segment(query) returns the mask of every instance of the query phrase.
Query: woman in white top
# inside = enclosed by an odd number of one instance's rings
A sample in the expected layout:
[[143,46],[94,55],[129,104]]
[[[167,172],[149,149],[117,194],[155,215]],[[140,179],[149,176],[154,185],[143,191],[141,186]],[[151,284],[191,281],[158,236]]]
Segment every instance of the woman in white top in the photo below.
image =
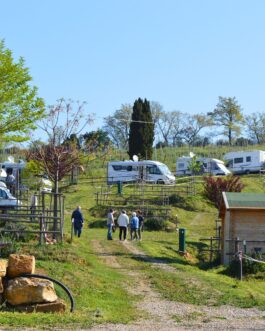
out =
[[123,235],[123,239],[126,240],[127,234],[127,229],[129,222],[129,217],[127,215],[125,210],[122,210],[122,212],[119,217],[118,220],[119,232],[119,236],[120,242],[122,239],[122,233]]

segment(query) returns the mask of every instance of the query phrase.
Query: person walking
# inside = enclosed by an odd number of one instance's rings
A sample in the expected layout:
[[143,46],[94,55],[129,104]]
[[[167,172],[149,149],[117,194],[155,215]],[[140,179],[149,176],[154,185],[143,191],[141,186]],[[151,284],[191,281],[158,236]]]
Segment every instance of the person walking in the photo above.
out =
[[122,234],[123,236],[123,240],[126,240],[127,236],[127,228],[129,223],[129,219],[128,215],[127,215],[125,210],[122,210],[122,213],[119,215],[118,220],[119,232],[119,236],[120,242],[122,239]]
[[114,219],[114,215],[115,211],[113,209],[109,209],[109,211],[107,215],[107,228],[108,226],[107,239],[109,240],[113,240],[112,235],[112,231],[114,224],[115,226]]
[[133,212],[132,215],[132,217],[130,221],[130,228],[131,240],[138,239],[139,220],[138,217],[137,217],[135,212]]
[[81,211],[81,207],[79,206],[77,206],[77,207],[73,212],[71,217],[74,229],[74,234],[78,236],[79,237],[81,236],[83,224],[84,223],[84,219]]
[[143,239],[142,238],[142,234],[144,227],[144,219],[143,214],[141,210],[139,210],[138,209],[137,214],[139,221],[138,236],[139,240]]
[[[38,201],[37,192],[35,192],[32,196],[31,194],[30,203],[30,209],[31,215],[36,215],[37,205],[38,207]],[[34,221],[36,219],[33,217],[29,218],[32,220],[30,221]]]

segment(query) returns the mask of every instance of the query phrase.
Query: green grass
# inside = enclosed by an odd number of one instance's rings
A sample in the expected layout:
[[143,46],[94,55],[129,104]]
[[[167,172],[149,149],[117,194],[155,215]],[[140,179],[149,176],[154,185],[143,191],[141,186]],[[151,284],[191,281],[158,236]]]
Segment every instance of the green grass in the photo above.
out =
[[[207,263],[202,263],[200,250],[207,248],[208,243],[199,239],[215,235],[215,221],[218,215],[217,210],[201,195],[202,189],[201,182],[197,182],[196,187],[198,194],[180,201],[171,205],[171,218],[177,217],[179,222],[178,226],[186,229],[186,240],[189,257],[185,258],[178,254],[178,232],[143,232],[143,241],[132,243],[147,255],[148,259],[138,257],[128,251],[117,239],[117,232],[114,236],[116,240],[110,242],[106,240],[106,229],[91,229],[87,226],[94,221],[105,221],[108,206],[95,208],[95,192],[100,188],[81,181],[80,184],[64,188],[65,200],[65,233],[66,243],[41,247],[37,245],[27,244],[21,245],[20,252],[35,254],[37,262],[37,271],[50,276],[64,283],[72,291],[76,304],[75,312],[57,315],[49,314],[24,314],[9,312],[1,312],[1,326],[6,326],[44,329],[63,328],[67,329],[88,328],[94,324],[101,323],[129,323],[140,318],[144,313],[135,309],[135,303],[143,298],[127,293],[127,287],[135,281],[132,276],[125,276],[123,272],[136,271],[145,278],[149,280],[154,289],[158,291],[169,300],[177,301],[199,305],[217,305],[227,304],[243,307],[258,307],[264,310],[265,304],[265,280],[261,277],[260,279],[250,278],[241,282],[226,275],[225,268],[221,266],[209,269]],[[69,244],[72,209],[81,204],[85,219],[84,231],[79,241],[76,237],[71,245]],[[244,192],[264,192],[263,183],[258,175],[242,176],[242,180],[246,185]],[[104,262],[93,248],[92,240],[96,240],[105,252],[111,254],[121,264],[121,269],[112,267]],[[170,270],[157,268],[152,262],[163,262],[171,267]],[[69,304],[68,299],[62,290],[56,287],[58,292]],[[195,314],[187,317],[193,319],[202,317]],[[182,318],[176,315],[175,320]],[[124,191],[131,189],[125,187]],[[117,191],[114,186],[113,192]]]

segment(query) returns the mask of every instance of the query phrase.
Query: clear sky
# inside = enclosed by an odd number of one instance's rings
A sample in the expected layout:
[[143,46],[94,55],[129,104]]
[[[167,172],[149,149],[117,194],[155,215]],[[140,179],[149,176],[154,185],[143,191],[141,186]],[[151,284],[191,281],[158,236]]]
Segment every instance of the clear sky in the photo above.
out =
[[6,46],[14,52],[15,57],[23,56],[41,96],[49,104],[53,104],[61,97],[87,102],[87,111],[96,114],[96,123],[86,131],[102,126],[104,117],[111,114],[124,103],[133,104],[134,100],[139,97],[158,102],[168,111],[177,110],[189,113],[204,113],[213,110],[218,101],[218,96],[229,97],[236,97],[245,114],[265,111],[265,1],[261,0],[91,0],[0,0],[1,9],[0,30],[0,39],[5,39]]

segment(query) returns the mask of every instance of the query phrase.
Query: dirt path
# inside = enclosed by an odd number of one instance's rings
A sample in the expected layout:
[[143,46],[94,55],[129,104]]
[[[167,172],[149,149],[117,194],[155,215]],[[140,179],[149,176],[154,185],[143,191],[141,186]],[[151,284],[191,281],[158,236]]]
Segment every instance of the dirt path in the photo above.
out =
[[[198,306],[165,300],[157,291],[155,291],[152,287],[148,278],[144,277],[142,273],[125,268],[119,263],[117,258],[104,250],[99,241],[93,240],[93,246],[95,251],[105,263],[113,268],[120,269],[118,271],[134,278],[134,283],[138,283],[137,287],[130,288],[126,288],[128,292],[143,295],[143,300],[137,303],[137,308],[147,313],[148,318],[139,320],[130,325],[116,324],[107,324],[99,325],[91,329],[91,331],[107,330],[130,331],[145,331],[201,330],[265,330],[265,312],[255,309],[242,309],[229,306],[214,307],[202,306]],[[169,272],[175,272],[174,267],[168,265],[161,261],[151,259],[141,251],[131,242],[120,242],[129,252],[146,260],[151,263],[154,268],[160,268]]]

